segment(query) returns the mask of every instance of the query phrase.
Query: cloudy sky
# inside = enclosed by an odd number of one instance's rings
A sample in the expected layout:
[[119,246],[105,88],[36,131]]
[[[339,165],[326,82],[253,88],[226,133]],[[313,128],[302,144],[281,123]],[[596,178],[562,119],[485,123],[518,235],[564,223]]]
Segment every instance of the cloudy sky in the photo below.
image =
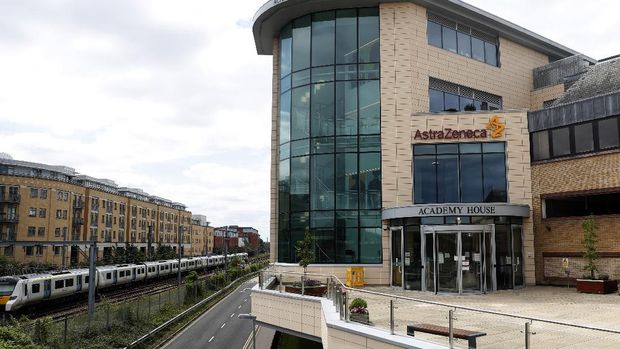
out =
[[[213,225],[237,224],[253,226],[260,230],[264,238],[268,237],[269,211],[269,167],[271,56],[256,56],[251,30],[251,19],[264,0],[211,1],[49,0],[0,0],[0,152],[10,153],[15,159],[70,166],[87,175],[115,180],[120,186],[139,187],[151,194],[182,202],[194,213],[206,214]],[[620,22],[616,17],[620,10],[616,1],[537,0],[469,0],[472,4],[597,59],[620,53]]]

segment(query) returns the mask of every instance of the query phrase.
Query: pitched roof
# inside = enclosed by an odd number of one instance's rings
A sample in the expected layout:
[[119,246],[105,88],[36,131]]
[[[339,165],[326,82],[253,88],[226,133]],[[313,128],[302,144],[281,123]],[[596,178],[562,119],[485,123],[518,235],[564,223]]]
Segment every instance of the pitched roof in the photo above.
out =
[[555,106],[570,103],[585,99],[620,91],[620,57],[616,56],[607,60],[603,60],[592,66],[588,67],[587,71],[560,97],[552,104]]

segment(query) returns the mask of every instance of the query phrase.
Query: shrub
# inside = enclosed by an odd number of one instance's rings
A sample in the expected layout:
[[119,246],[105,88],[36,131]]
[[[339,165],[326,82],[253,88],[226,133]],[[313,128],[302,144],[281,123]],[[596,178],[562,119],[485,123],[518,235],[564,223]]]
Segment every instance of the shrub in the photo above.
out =
[[349,306],[349,308],[352,312],[352,309],[357,307],[360,308],[366,308],[368,307],[367,303],[364,299],[360,298],[354,298]]

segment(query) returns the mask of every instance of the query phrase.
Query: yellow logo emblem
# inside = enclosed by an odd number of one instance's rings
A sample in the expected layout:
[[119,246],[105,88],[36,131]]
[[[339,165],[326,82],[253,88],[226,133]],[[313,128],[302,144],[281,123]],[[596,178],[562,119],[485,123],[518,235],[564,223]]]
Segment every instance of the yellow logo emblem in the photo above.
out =
[[490,119],[487,125],[486,124],[486,129],[492,130],[491,131],[491,137],[494,138],[498,138],[502,137],[505,129],[505,126],[497,115],[493,115]]

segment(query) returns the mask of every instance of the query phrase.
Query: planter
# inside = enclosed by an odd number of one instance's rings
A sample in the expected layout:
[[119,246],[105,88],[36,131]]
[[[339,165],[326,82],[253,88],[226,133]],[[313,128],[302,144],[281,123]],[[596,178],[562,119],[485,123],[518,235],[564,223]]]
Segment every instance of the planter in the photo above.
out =
[[618,280],[603,280],[581,279],[576,279],[576,285],[577,291],[583,293],[605,294],[618,291]]
[[361,323],[366,324],[370,324],[369,318],[369,314],[354,313],[350,313],[349,319],[352,321]]
[[[327,291],[327,286],[325,285],[322,285],[318,286],[306,286],[304,289],[304,295],[315,296],[320,297],[324,295]],[[301,294],[303,289],[299,286],[285,285],[285,292],[292,293]]]

